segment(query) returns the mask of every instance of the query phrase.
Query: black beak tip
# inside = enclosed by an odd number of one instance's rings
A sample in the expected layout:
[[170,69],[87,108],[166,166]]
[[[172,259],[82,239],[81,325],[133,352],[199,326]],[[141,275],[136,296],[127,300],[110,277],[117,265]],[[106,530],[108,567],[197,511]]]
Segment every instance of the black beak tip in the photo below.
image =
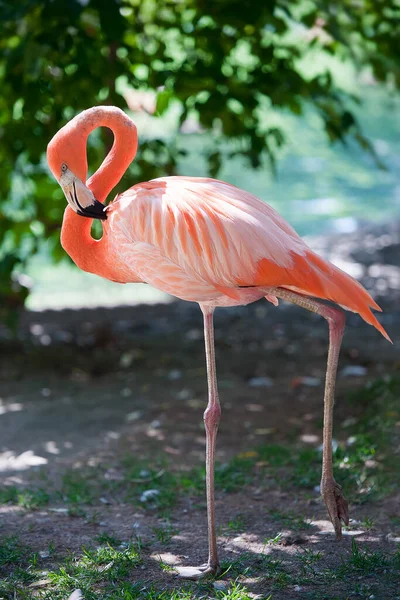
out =
[[87,207],[86,207],[81,210],[77,211],[77,214],[81,216],[94,219],[105,220],[107,219],[107,215],[105,211],[105,206],[99,201],[95,200],[95,202]]

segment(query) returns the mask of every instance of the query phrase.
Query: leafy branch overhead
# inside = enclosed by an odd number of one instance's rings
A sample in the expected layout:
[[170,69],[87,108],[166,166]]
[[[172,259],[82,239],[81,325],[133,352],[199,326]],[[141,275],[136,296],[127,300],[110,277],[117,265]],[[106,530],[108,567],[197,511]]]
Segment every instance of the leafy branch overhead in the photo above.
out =
[[[334,0],[328,3],[321,0],[255,2],[251,0],[108,0],[62,0],[55,2],[44,0],[21,0],[1,2],[0,71],[0,162],[3,175],[0,179],[0,256],[3,271],[17,263],[6,256],[18,257],[20,263],[36,250],[41,239],[51,239],[54,258],[61,256],[58,233],[65,203],[60,191],[48,177],[44,159],[46,144],[58,129],[79,111],[97,103],[115,104],[126,110],[139,108],[160,117],[172,108],[177,119],[176,130],[194,121],[198,130],[212,130],[214,145],[206,150],[210,175],[216,176],[225,157],[241,156],[254,168],[260,167],[265,156],[274,164],[278,148],[285,142],[282,131],[268,120],[270,109],[286,109],[301,117],[306,105],[311,105],[321,117],[321,123],[330,141],[354,139],[366,150],[373,151],[359,128],[353,109],[355,99],[339,87],[328,66],[313,70],[308,67],[317,55],[352,63],[359,70],[367,67],[375,80],[400,88],[400,63],[398,59],[398,42],[400,31],[400,6],[397,0]],[[175,172],[180,150],[173,136],[154,138],[142,130],[140,147],[137,159],[122,183],[123,188],[137,181]],[[110,141],[105,134],[90,141],[89,162],[99,164]]]

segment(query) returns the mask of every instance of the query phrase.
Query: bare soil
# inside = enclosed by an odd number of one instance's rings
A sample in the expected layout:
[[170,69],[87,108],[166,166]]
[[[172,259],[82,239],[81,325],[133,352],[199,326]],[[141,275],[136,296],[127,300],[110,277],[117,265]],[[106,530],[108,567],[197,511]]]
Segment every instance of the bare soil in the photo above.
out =
[[[118,463],[127,455],[148,459],[165,456],[177,471],[203,465],[205,446],[202,419],[207,397],[201,314],[196,305],[176,302],[169,305],[24,314],[18,340],[3,339],[1,344],[0,465],[4,485],[25,486],[44,478],[47,486],[57,481],[66,469],[107,464],[107,477],[118,476]],[[278,310],[264,302],[238,309],[220,309],[216,315],[216,346],[222,413],[218,439],[218,459],[221,463],[266,443],[297,443],[316,448],[321,443],[323,384],[327,347],[327,327],[319,318],[283,304]],[[334,568],[351,550],[352,536],[373,550],[396,551],[392,516],[398,514],[399,495],[365,505],[349,505],[354,523],[343,542],[337,543],[317,492],[290,491],[272,482],[254,482],[233,493],[219,493],[217,499],[218,541],[222,560],[233,560],[245,551],[256,556],[266,551],[296,571],[295,555],[305,548],[324,553],[317,569]],[[176,533],[165,545],[158,540],[153,530],[163,522],[161,514],[110,496],[85,509],[85,516],[72,516],[53,505],[33,511],[5,504],[0,510],[0,536],[18,535],[37,552],[52,542],[60,556],[89,544],[104,530],[124,541],[139,533],[145,545],[145,562],[139,580],[168,589],[177,585],[175,575],[160,569],[159,559],[172,565],[204,562],[207,550],[205,502],[203,497],[182,496],[169,516]],[[340,362],[335,413],[338,424],[355,415],[345,402],[349,392],[380,376],[398,373],[400,362],[398,347],[389,345],[379,334],[353,314],[349,316]],[[310,522],[309,528],[299,531],[276,521],[273,510],[301,516]],[[400,340],[400,320],[394,311],[382,318],[394,342]],[[243,576],[242,581],[251,594],[264,598],[269,590],[255,578]],[[295,583],[273,594],[273,600],[306,597]],[[346,366],[366,368],[362,376],[340,376]],[[355,533],[357,523],[368,517],[374,522],[370,529]],[[280,541],[266,548],[266,540],[280,532],[284,534]],[[347,431],[337,428],[335,438],[343,441]],[[228,527],[236,518],[240,525]]]

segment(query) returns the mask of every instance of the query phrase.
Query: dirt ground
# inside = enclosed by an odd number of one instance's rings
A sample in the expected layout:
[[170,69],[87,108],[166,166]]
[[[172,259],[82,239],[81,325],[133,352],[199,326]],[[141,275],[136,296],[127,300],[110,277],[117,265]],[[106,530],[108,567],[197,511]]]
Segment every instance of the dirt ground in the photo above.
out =
[[[197,306],[176,301],[169,305],[24,314],[18,341],[3,338],[1,344],[0,463],[3,485],[29,486],[41,478],[55,485],[63,471],[91,466],[103,468],[106,477],[119,479],[118,465],[127,455],[146,461],[165,458],[177,471],[203,465],[205,445],[202,418],[207,396],[201,315]],[[264,302],[238,309],[221,309],[216,312],[216,346],[222,413],[218,439],[218,462],[224,463],[263,444],[280,443],[316,448],[321,442],[323,384],[327,346],[327,326],[321,319],[284,304],[277,309]],[[350,552],[353,537],[375,551],[395,552],[400,533],[393,530],[393,515],[398,513],[400,496],[395,494],[371,504],[349,505],[353,522],[342,543],[336,543],[317,490],[306,493],[255,478],[237,491],[217,493],[217,517],[221,558],[228,562],[244,554],[256,557],[265,551],[267,539],[283,536],[267,550],[276,559],[291,564],[302,549],[324,552],[322,567],[338,564]],[[164,544],[153,534],[164,518],[157,510],[146,510],[140,502],[129,504],[110,494],[85,508],[85,516],[72,515],[55,503],[33,511],[9,504],[0,507],[0,536],[17,535],[38,552],[53,542],[58,552],[76,551],[104,531],[126,541],[138,533],[145,544],[145,561],[139,576],[145,584],[152,583],[162,589],[172,589],[176,585],[176,576],[160,568],[160,561],[173,565],[203,562],[207,553],[205,502],[201,495],[180,497],[168,516],[176,533]],[[350,315],[340,360],[335,417],[338,424],[354,416],[346,402],[349,392],[361,388],[367,382],[399,371],[400,317],[394,310],[381,318],[396,345],[392,346],[356,315]],[[272,592],[273,600],[292,598],[347,598],[347,594],[331,596],[318,589],[314,597],[295,582]],[[241,578],[251,597],[267,598],[268,589],[253,576]],[[288,522],[276,522],[276,513],[302,516],[310,527],[300,532]],[[341,426],[333,434],[338,441],[345,439],[346,432]],[[393,598],[373,589],[369,598]],[[372,518],[373,526],[362,529],[356,524]]]

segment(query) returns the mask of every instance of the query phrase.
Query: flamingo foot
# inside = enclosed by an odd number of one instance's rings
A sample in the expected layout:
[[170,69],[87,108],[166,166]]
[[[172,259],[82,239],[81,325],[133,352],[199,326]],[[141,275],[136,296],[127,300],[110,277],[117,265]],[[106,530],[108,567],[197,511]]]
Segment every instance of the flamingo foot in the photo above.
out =
[[208,563],[207,563],[197,567],[174,567],[179,577],[182,578],[192,580],[197,580],[218,575],[220,571],[220,565],[212,566]]
[[349,525],[349,518],[348,503],[343,495],[341,486],[332,478],[321,481],[321,494],[324,500],[329,516],[334,528],[337,541],[342,539],[342,527],[341,520],[345,525]]

